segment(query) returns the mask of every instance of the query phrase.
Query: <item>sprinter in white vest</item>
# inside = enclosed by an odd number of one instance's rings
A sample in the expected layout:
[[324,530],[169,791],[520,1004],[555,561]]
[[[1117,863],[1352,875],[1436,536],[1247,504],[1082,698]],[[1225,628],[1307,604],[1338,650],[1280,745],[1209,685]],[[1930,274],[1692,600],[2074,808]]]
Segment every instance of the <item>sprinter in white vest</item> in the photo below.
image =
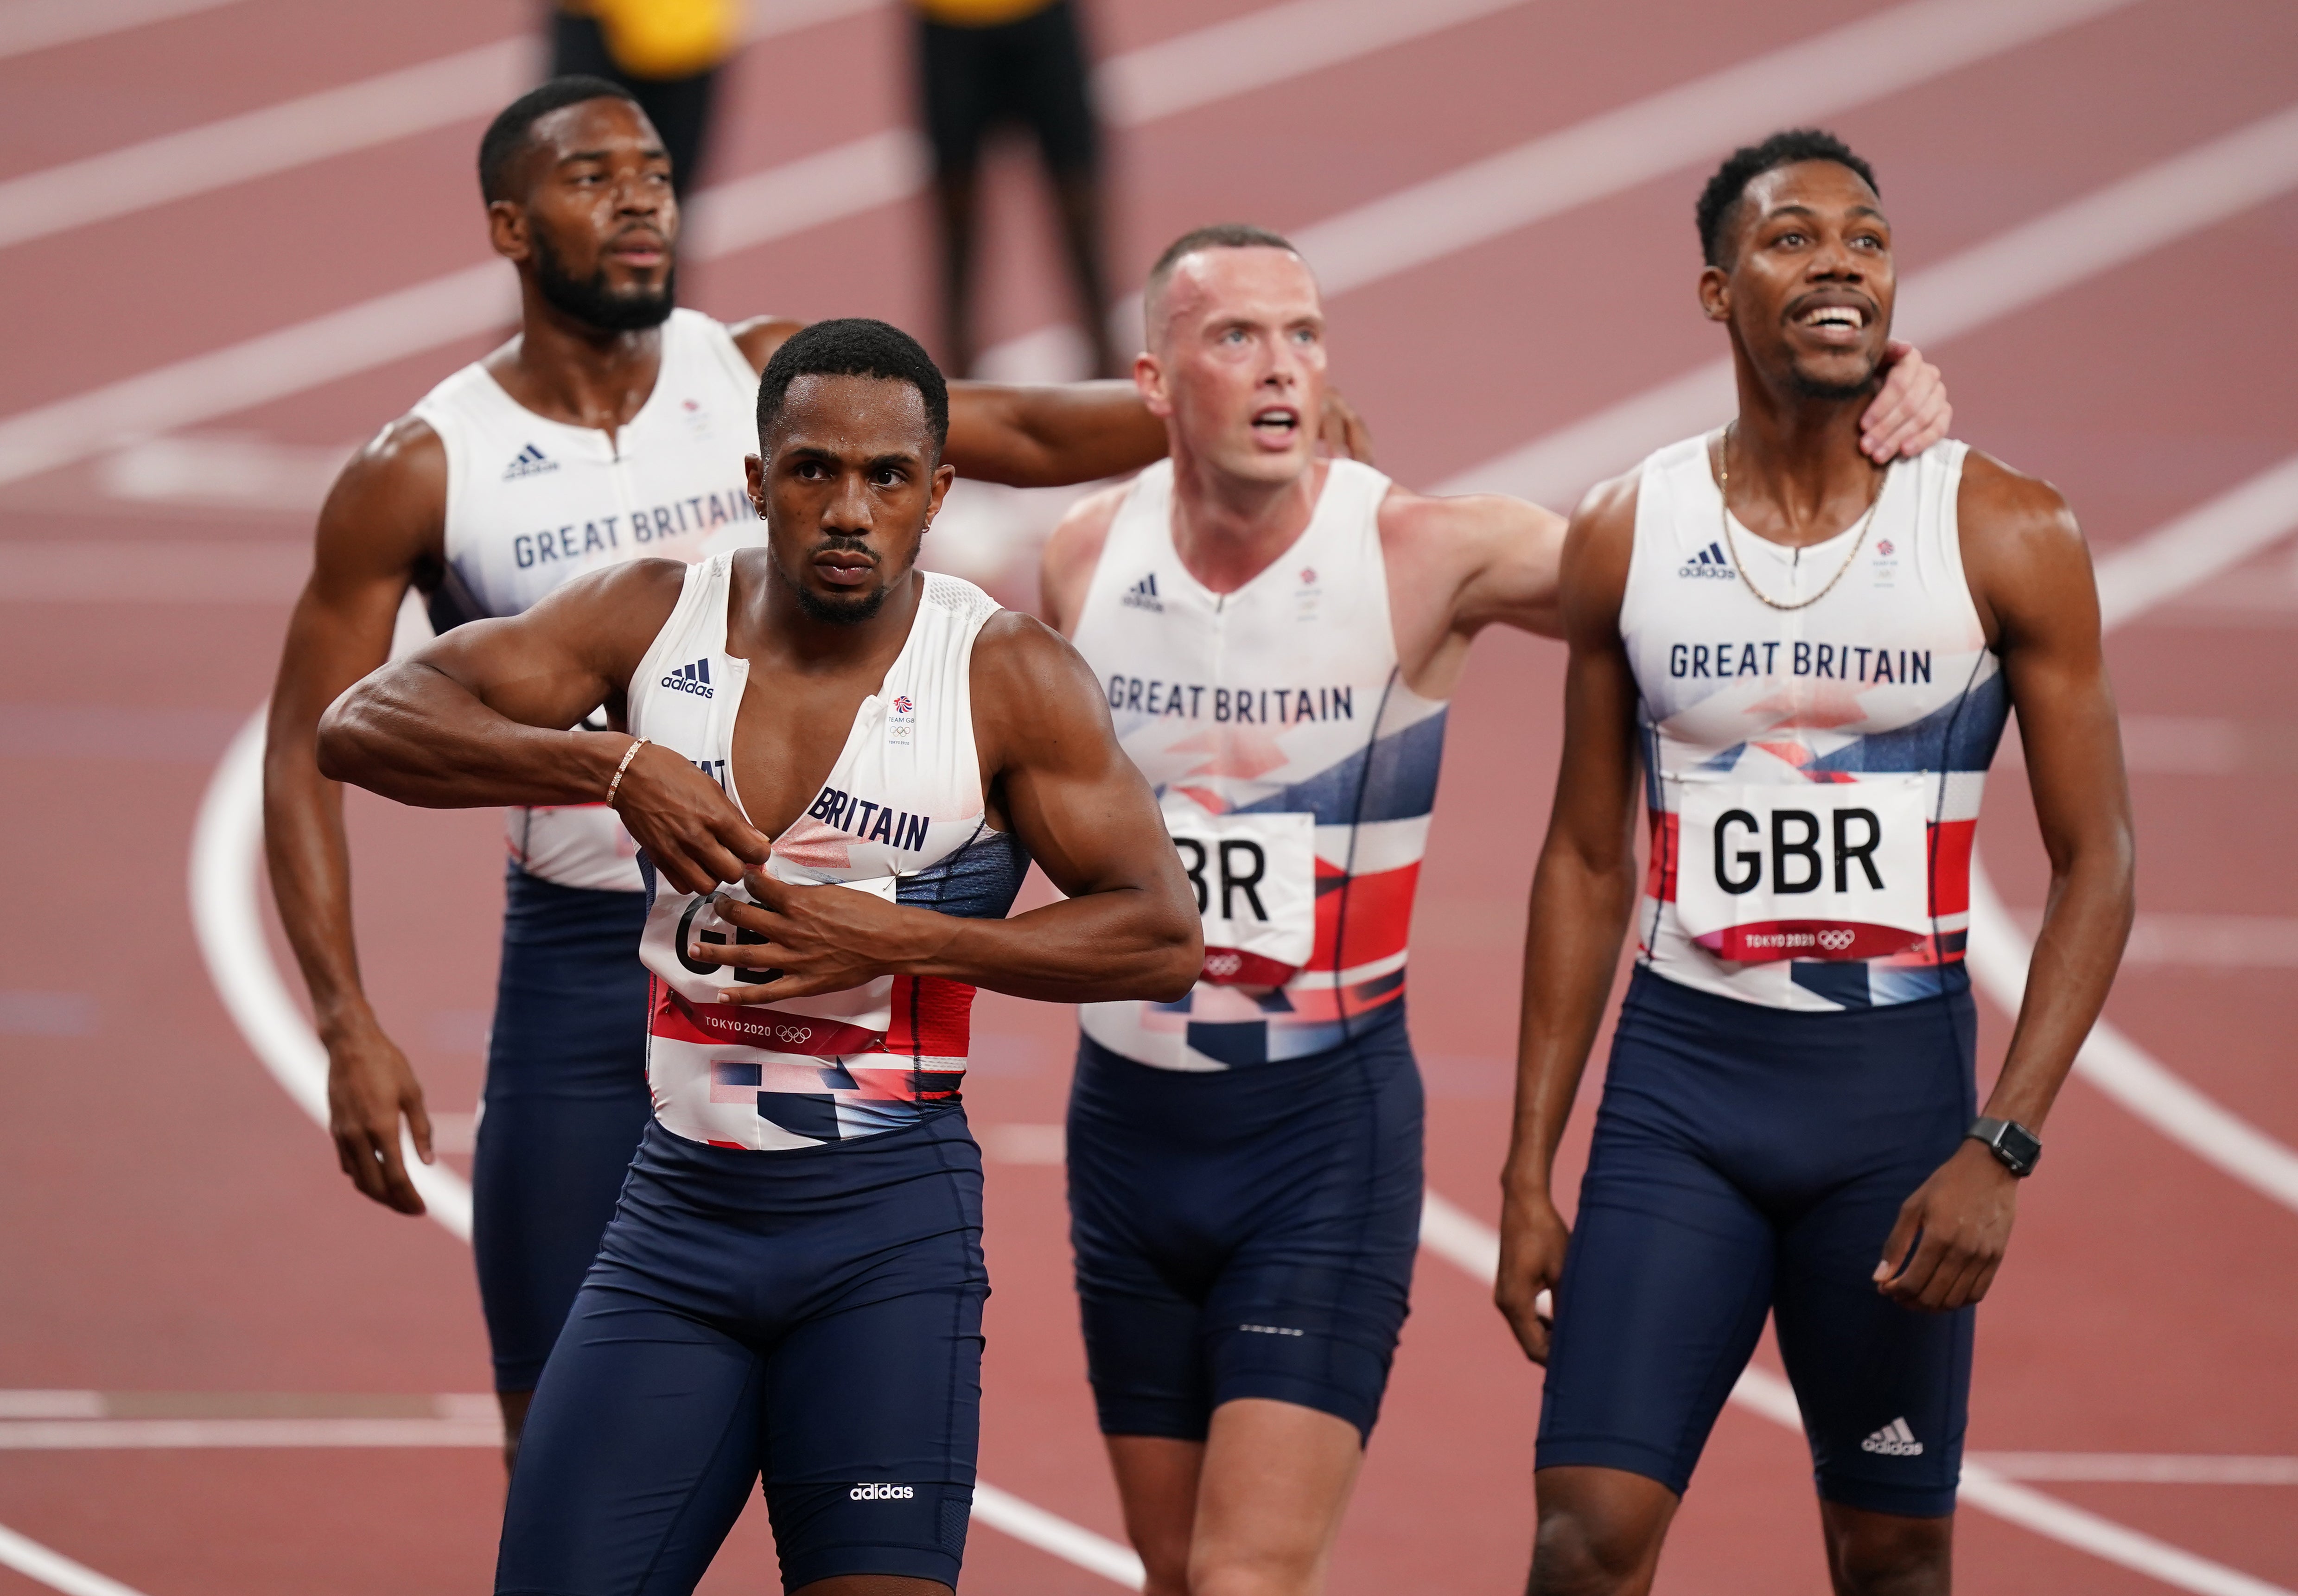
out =
[[[1971,1373],[1973,1311],[1999,1267],[2044,1118],[2106,996],[2132,914],[2132,828],[2095,591],[2082,536],[2055,490],[1952,441],[1885,467],[1858,449],[1858,418],[1877,386],[1896,295],[1891,234],[1870,168],[1832,136],[1806,129],[1733,153],[1699,199],[1702,306],[1729,334],[1740,406],[1730,426],[1666,449],[1591,494],[1573,518],[1560,599],[1571,647],[1563,764],[1528,922],[1517,1128],[1506,1172],[1498,1302],[1548,1378],[1539,1431],[1533,1592],[1647,1592],[1666,1532],[1721,1406],[1771,1317],[1812,1451],[1832,1585],[1843,1596],[1946,1596]],[[2014,707],[2053,881],[2022,1009],[1983,1113],[1975,1114],[1975,1019],[1964,963],[1971,843],[1986,769]],[[1641,955],[1619,1016],[1575,1228],[1565,1226],[1549,1174],[1633,914]],[[1631,835],[1640,794],[1651,830],[1641,896]]]
[[[1208,946],[1201,980],[1181,1001],[1087,1005],[1069,1123],[1070,1186],[1078,1281],[1098,1416],[1152,1596],[1209,1590],[1294,1596],[1317,1590],[1380,1402],[1408,1297],[1421,1198],[1421,1092],[1404,1025],[1406,939],[1441,757],[1445,710],[1476,633],[1490,623],[1553,633],[1560,517],[1517,499],[1422,497],[1355,461],[1319,459],[1314,434],[1326,381],[1325,323],[1315,279],[1285,239],[1257,228],[1222,226],[1184,236],[1149,274],[1137,382],[1170,436],[1170,460],[1079,505],[1057,530],[1045,556],[1045,608],[1096,671],[1123,745],[1149,778],[1193,885]],[[1935,372],[1910,359],[1876,418],[1878,453],[1928,443],[1946,425]]]
[[[753,541],[758,528],[742,484],[759,368],[798,324],[768,318],[728,326],[672,305],[679,217],[660,141],[624,88],[583,79],[556,80],[513,103],[486,130],[478,161],[493,247],[518,269],[520,335],[443,382],[348,464],[320,516],[314,570],[292,621],[271,707],[266,769],[267,836],[274,891],[328,1052],[331,1122],[343,1170],[367,1195],[411,1214],[423,1205],[401,1166],[402,1117],[420,1157],[432,1154],[420,1085],[375,1015],[360,982],[339,790],[319,777],[310,750],[319,715],[340,692],[385,660],[399,606],[411,584],[429,595],[437,622],[517,615],[573,576],[649,556],[683,560]],[[606,807],[592,802],[512,807],[502,963],[475,1172],[475,1253],[508,1433],[515,1448],[524,1407],[603,1230],[649,1110],[642,1067],[646,982],[636,955],[644,899],[633,842]],[[948,459],[969,475],[1016,484],[1092,480],[1155,459],[1164,438],[1128,385],[1033,389],[963,385],[953,393]]]
[[[938,460],[948,422],[947,390],[922,347],[880,321],[817,323],[781,345],[763,376],[750,484],[769,542],[690,566],[643,559],[572,582],[518,617],[460,629],[356,688],[329,713],[319,751],[330,772],[405,801],[440,806],[603,800],[628,823],[654,876],[644,956],[653,981],[647,1070],[655,1110],[598,1256],[543,1373],[510,1489],[495,1588],[500,1592],[690,1592],[762,1476],[786,1590],[943,1596],[957,1585],[974,1482],[985,1277],[980,1244],[981,1162],[959,1101],[977,986],[1050,1001],[1178,997],[1203,962],[1188,889],[1146,786],[1118,745],[1092,674],[1058,636],[962,581],[914,569],[920,542],[955,474]],[[1047,907],[1004,917],[1032,856],[1065,896]],[[560,729],[604,700],[628,732]]]

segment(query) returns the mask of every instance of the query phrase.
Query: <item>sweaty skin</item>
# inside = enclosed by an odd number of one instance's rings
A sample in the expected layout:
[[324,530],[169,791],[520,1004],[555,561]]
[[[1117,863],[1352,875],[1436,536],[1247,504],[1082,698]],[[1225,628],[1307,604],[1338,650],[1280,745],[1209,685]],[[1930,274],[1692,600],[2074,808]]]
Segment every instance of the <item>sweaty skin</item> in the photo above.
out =
[[[1327,327],[1316,279],[1296,254],[1274,247],[1211,248],[1182,257],[1163,283],[1152,282],[1145,309],[1151,348],[1137,358],[1134,378],[1151,413],[1164,422],[1175,469],[1175,546],[1190,573],[1214,592],[1236,591],[1277,558],[1307,528],[1327,475],[1310,420],[1321,413],[1327,378]],[[1284,1402],[1244,1398],[1217,1409],[1206,1443],[1142,1436],[1106,1437],[1131,1540],[1145,1562],[1150,1596],[1182,1596],[1212,1588],[1302,1594],[1319,1590],[1363,1451],[1356,1427],[1335,1416]],[[1476,633],[1494,623],[1555,637],[1562,633],[1557,575],[1566,522],[1549,509],[1503,495],[1433,498],[1392,485],[1377,511],[1396,650],[1406,684],[1422,698],[1448,699],[1457,687]],[[1119,486],[1082,500],[1057,527],[1043,556],[1041,608],[1053,626],[1071,633],[1126,488]],[[1949,416],[1936,371],[1899,345],[1889,385],[1869,412],[1867,442],[1883,459],[1923,450],[1945,434]]]
[[[2084,539],[2058,492],[1973,451],[1963,469],[1956,511],[1966,576],[1990,646],[2003,659],[2053,881],[2025,998],[2005,1063],[1983,1112],[2039,1128],[2107,994],[2132,917],[2133,842],[2115,709],[2104,664],[2096,591]],[[1514,1138],[1503,1178],[1502,1251],[1495,1299],[1530,1359],[1546,1361],[1550,1329],[1536,1301],[1558,1282],[1570,1235],[1550,1191],[1553,1161],[1612,983],[1637,892],[1635,840],[1640,794],[1636,685],[1618,629],[1634,533],[1638,479],[1631,474],[1594,489],[1572,517],[1558,589],[1568,646],[1565,740],[1550,827],[1534,878],[1526,940]],[[1815,161],[1777,169],[1753,181],[1738,210],[1732,263],[1702,271],[1704,310],[1730,331],[1740,407],[1727,440],[1731,511],[1756,535],[1797,548],[1839,534],[1867,509],[1880,471],[1857,448],[1857,418],[1884,354],[1895,290],[1889,227],[1872,188],[1844,166]],[[1983,1298],[2003,1258],[2014,1215],[2017,1182],[1983,1146],[1968,1139],[1905,1203],[1874,1269],[1878,1290],[1912,1309],[1949,1311]],[[1636,1593],[1649,1589],[1675,1497],[1656,1481],[1624,1470],[1565,1467],[1538,1472],[1540,1518],[1532,1591]],[[1946,1592],[1953,1519],[1914,1519],[1822,1503],[1837,1591]],[[1799,318],[1822,304],[1851,304],[1862,313],[1857,328],[1812,327]]]
[[[432,1160],[431,1131],[420,1087],[404,1055],[385,1034],[361,986],[351,921],[350,872],[339,787],[320,776],[312,750],[320,714],[341,692],[386,660],[397,611],[409,588],[434,589],[445,569],[446,451],[427,424],[404,417],[386,427],[343,468],[318,517],[314,568],[292,616],[269,709],[265,770],[266,843],[275,897],[312,997],[317,1030],[329,1054],[330,1126],[344,1172],[370,1198],[412,1215],[424,1207],[401,1163],[400,1123],[403,1116],[420,1158]],[[487,206],[492,246],[519,270],[521,335],[486,358],[486,369],[524,407],[551,419],[614,434],[637,414],[653,388],[660,360],[660,330],[607,332],[566,315],[539,293],[535,275],[539,242],[578,280],[599,274],[616,297],[658,295],[670,281],[681,219],[656,132],[630,102],[602,97],[543,117],[518,175],[522,196]],[[1110,383],[1054,387],[954,385],[946,460],[965,475],[1021,486],[1087,481],[1139,467],[1163,452],[1163,432],[1128,385]],[[765,317],[735,325],[734,339],[757,370],[800,323]]]

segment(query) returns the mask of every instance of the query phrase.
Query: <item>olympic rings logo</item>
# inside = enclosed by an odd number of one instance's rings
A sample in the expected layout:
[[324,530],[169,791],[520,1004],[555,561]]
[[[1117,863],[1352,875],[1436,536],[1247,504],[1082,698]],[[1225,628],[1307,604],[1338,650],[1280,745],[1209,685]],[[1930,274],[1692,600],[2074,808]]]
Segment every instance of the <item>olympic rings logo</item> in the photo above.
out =
[[1236,974],[1242,967],[1242,955],[1232,952],[1224,952],[1208,955],[1203,967],[1206,975],[1216,978],[1227,977]]
[[1851,930],[1837,928],[1822,930],[1818,933],[1819,945],[1825,950],[1838,952],[1848,949],[1854,942],[1855,934]]
[[776,1040],[787,1042],[804,1043],[809,1040],[813,1033],[810,1026],[776,1025],[771,1032]]

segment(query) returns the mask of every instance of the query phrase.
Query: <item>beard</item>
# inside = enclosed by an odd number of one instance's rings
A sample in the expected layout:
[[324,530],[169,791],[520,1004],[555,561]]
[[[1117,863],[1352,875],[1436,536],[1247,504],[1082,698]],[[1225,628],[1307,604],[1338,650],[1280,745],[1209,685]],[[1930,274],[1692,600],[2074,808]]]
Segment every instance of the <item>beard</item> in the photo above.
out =
[[602,332],[617,333],[647,330],[662,325],[675,306],[675,267],[665,274],[660,287],[616,291],[608,286],[603,268],[584,280],[570,274],[546,235],[538,227],[533,233],[535,284],[543,299],[557,310]]

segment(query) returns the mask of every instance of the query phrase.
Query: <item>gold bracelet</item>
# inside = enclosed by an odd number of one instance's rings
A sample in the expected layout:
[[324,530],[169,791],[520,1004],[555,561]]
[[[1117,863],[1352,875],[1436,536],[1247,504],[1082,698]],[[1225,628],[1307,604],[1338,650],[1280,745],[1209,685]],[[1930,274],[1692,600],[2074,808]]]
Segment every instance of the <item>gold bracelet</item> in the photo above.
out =
[[623,757],[608,784],[605,802],[610,809],[614,806],[621,781],[640,749],[649,743],[649,739],[639,738],[634,740]]

